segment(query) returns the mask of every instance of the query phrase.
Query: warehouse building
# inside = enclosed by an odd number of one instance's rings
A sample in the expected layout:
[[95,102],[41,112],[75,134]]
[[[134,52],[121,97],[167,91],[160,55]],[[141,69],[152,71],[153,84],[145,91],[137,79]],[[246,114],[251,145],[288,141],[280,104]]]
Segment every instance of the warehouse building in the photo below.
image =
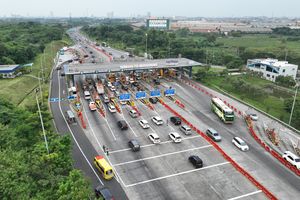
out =
[[275,82],[277,76],[291,76],[295,81],[297,75],[298,65],[288,63],[288,61],[280,61],[276,59],[266,58],[268,59],[249,59],[247,62],[247,68],[252,71],[261,72],[266,79]]
[[22,67],[21,65],[0,65],[0,77],[5,78],[14,78],[16,77],[18,72],[16,71]]

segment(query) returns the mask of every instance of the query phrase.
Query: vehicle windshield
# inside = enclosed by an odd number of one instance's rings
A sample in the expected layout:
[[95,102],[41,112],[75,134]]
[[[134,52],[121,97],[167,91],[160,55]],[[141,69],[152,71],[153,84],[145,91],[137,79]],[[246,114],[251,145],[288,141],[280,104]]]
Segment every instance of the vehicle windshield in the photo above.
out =
[[107,170],[106,174],[109,175],[113,174],[113,171],[111,170]]
[[227,111],[226,110],[225,115],[234,115],[234,112],[232,111]]
[[219,136],[219,134],[217,133],[212,134],[215,136]]
[[300,158],[296,158],[295,161],[296,162],[300,162]]
[[240,145],[242,146],[246,146],[246,143],[244,141],[240,141]]

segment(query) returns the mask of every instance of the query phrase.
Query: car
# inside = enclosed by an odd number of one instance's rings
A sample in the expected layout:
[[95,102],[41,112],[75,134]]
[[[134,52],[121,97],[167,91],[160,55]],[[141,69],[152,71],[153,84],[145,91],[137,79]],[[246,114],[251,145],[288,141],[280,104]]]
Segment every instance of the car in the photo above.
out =
[[235,137],[232,139],[232,143],[238,148],[243,151],[247,151],[249,150],[249,146],[240,138],[239,137]]
[[120,96],[120,92],[116,90],[114,92],[117,98],[118,97]]
[[111,103],[108,104],[108,109],[111,113],[115,113],[116,111],[116,110],[115,106]]
[[112,91],[116,91],[116,90],[115,86],[111,86],[110,89]]
[[94,101],[90,101],[89,103],[89,107],[91,111],[96,111],[97,109],[96,105]]
[[162,125],[164,123],[161,117],[157,116],[154,116],[150,119],[157,125]]
[[257,121],[258,119],[258,115],[254,113],[251,113],[247,115],[254,121]]
[[128,126],[125,120],[121,120],[117,122],[118,126],[121,130],[127,130],[128,128]]
[[95,190],[95,194],[97,198],[100,198],[104,200],[114,200],[114,198],[110,191],[107,187],[102,187],[104,186],[100,185],[96,187]]
[[110,87],[108,88],[112,87],[112,84],[109,80],[107,83],[107,87]]
[[155,133],[150,133],[148,136],[149,139],[155,144],[159,144],[160,143],[160,139],[158,135]]
[[172,116],[171,118],[170,116],[170,121],[175,125],[181,125],[181,119],[180,118],[176,116]]
[[176,132],[171,132],[170,134],[169,132],[169,137],[176,143],[180,143],[182,140],[181,136]]
[[109,103],[109,99],[105,94],[103,97],[105,103]]
[[158,98],[154,97],[150,97],[152,98],[149,98],[149,100],[152,104],[156,104],[158,102]]
[[56,68],[56,70],[61,70],[62,66],[61,68],[61,65],[58,65]]
[[129,113],[129,115],[133,118],[134,118],[138,117],[138,113],[134,110],[130,110]]
[[126,91],[128,90],[128,86],[126,85],[122,85],[122,87],[121,88]]
[[139,122],[140,126],[144,129],[150,128],[150,127],[147,120],[140,120]]
[[133,82],[133,85],[136,87],[140,86],[139,85],[139,83],[137,82]]
[[203,166],[203,161],[198,157],[200,156],[195,155],[191,155],[191,157],[190,155],[188,159],[195,167],[196,168],[202,168]]
[[180,125],[180,130],[186,135],[191,135],[192,131],[191,132],[191,128],[186,125],[182,125],[181,127]]
[[155,79],[153,80],[155,85],[160,85],[160,81],[157,79]]
[[129,146],[132,150],[133,151],[135,152],[140,150],[140,146],[137,140],[133,139],[129,141],[128,144]]
[[221,137],[219,133],[215,130],[211,128],[208,128],[206,131],[207,136],[208,136],[216,142],[220,142],[221,141]]
[[298,169],[300,169],[300,158],[291,152],[289,151],[285,151],[283,155],[282,154],[283,159],[284,159],[290,163],[292,165]]

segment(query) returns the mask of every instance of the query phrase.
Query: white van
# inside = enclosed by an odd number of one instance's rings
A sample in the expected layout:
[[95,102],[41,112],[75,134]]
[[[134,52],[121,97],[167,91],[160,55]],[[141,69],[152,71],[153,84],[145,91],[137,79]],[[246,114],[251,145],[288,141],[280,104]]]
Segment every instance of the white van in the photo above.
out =
[[134,118],[138,117],[138,113],[134,110],[130,110],[129,113],[129,115],[133,118]]
[[91,98],[90,92],[88,91],[84,91],[84,97],[86,100],[90,100]]
[[186,125],[182,125],[180,128],[181,131],[186,135],[191,135],[192,131],[191,132],[191,128]]

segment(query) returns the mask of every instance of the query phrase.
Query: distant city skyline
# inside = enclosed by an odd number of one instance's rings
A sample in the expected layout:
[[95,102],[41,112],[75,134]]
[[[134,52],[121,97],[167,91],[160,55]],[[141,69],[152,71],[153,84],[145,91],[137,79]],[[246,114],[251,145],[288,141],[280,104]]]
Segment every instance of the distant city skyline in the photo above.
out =
[[246,1],[238,0],[183,0],[170,0],[168,1],[154,0],[142,2],[141,0],[88,0],[83,1],[75,0],[43,0],[28,0],[24,1],[16,0],[0,0],[1,4],[0,11],[0,17],[22,16],[25,17],[92,17],[126,17],[147,16],[151,12],[151,16],[160,17],[185,16],[188,17],[254,17],[258,16],[275,17],[289,17],[291,18],[300,17],[300,11],[299,13],[300,4],[300,0],[280,0],[276,1],[272,0],[250,0]]

